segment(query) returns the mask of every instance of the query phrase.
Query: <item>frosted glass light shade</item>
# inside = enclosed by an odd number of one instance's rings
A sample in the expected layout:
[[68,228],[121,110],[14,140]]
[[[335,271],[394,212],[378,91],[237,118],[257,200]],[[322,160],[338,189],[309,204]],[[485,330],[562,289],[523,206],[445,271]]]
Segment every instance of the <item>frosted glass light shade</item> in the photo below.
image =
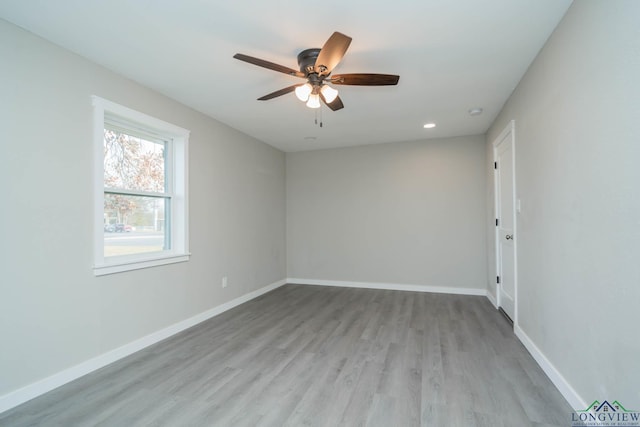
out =
[[306,102],[309,98],[310,93],[311,95],[312,90],[312,86],[308,83],[305,84],[297,87],[296,86],[295,93],[298,99],[304,102]]
[[330,103],[334,101],[338,95],[338,91],[328,85],[324,84],[326,85],[323,85],[320,91],[322,94],[324,98],[327,103]]
[[311,94],[306,105],[310,108],[320,108],[321,104],[320,103],[320,98],[318,94]]

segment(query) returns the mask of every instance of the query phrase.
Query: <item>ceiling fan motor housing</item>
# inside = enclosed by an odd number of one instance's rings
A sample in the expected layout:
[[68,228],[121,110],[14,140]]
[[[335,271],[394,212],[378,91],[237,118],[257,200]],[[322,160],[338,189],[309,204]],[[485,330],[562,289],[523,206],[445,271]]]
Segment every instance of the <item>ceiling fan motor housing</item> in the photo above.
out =
[[314,71],[316,60],[321,50],[322,49],[316,48],[308,49],[303,51],[298,54],[297,59],[300,69],[300,71],[307,75],[314,73]]

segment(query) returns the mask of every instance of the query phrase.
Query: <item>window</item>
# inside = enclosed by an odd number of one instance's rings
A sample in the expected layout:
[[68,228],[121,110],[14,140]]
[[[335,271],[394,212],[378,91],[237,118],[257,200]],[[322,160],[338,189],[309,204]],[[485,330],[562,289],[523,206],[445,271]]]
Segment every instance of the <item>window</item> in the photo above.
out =
[[187,151],[189,131],[103,99],[94,96],[95,202],[95,275],[102,275],[184,261],[188,261],[187,190]]

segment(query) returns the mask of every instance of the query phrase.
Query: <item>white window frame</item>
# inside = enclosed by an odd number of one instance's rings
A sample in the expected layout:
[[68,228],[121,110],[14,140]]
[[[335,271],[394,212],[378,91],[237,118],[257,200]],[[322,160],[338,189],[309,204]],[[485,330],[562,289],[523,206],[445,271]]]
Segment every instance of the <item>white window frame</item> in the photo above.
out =
[[[94,151],[94,274],[98,276],[145,268],[188,261],[190,256],[188,242],[188,142],[190,131],[99,97],[91,96],[94,110],[94,133],[93,137]],[[167,193],[171,195],[170,212],[167,213],[170,219],[169,231],[170,249],[157,252],[104,257],[104,195],[105,191],[104,180],[104,140],[105,116],[110,121],[117,120],[121,126],[129,127],[133,130],[138,129],[146,133],[170,140],[167,146],[168,152],[165,172],[168,178],[168,188]]]

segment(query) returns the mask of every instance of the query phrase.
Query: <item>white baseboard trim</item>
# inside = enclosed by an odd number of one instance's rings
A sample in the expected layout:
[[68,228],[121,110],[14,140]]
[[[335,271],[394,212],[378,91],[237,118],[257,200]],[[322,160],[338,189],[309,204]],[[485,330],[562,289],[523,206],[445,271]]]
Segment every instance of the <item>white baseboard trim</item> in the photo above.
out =
[[295,278],[287,278],[287,283],[294,284],[311,285],[362,288],[389,290],[440,293],[465,295],[486,296],[487,293],[485,289],[467,288],[461,288],[437,286],[402,284],[383,283],[371,282],[361,282],[341,281]]
[[11,392],[0,397],[0,413],[8,410],[54,389],[154,344],[180,332],[273,290],[286,284],[287,280],[281,280],[249,293],[223,304],[145,336],[130,343],[88,360],[70,368]]
[[574,410],[584,410],[588,405],[568,382],[546,357],[530,338],[518,325],[514,325],[514,330],[515,334],[519,339],[545,373]]

